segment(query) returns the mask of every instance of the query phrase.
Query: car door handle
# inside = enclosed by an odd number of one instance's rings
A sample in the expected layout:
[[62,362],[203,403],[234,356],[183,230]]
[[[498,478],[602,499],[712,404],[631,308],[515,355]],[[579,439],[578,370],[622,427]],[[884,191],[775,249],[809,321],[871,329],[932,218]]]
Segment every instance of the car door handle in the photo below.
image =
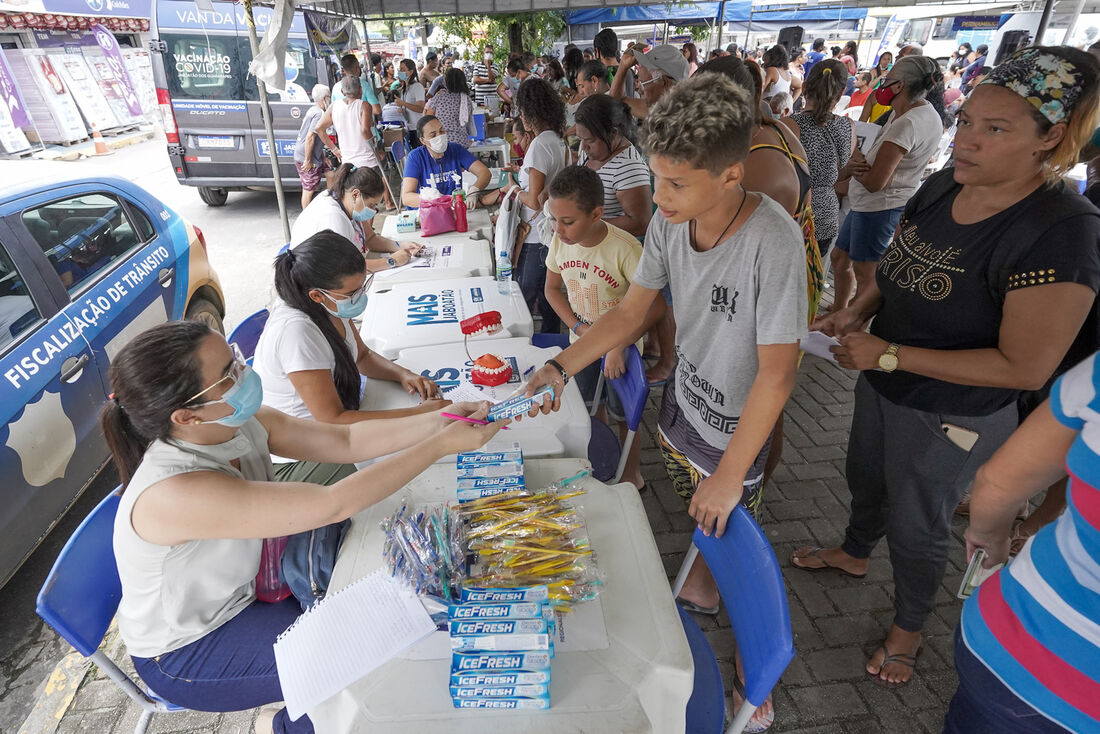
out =
[[82,374],[84,368],[89,361],[89,357],[86,352],[78,357],[70,357],[63,362],[60,377],[61,381],[68,383],[72,383],[78,380]]
[[164,287],[170,286],[174,277],[174,268],[163,268],[159,271],[158,278],[158,282]]

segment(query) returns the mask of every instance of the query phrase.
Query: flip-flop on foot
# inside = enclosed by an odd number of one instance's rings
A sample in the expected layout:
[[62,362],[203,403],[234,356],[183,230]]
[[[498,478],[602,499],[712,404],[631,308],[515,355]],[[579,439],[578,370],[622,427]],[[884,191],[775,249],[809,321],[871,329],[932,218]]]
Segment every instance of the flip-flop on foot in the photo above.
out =
[[[792,555],[791,562],[794,567],[811,572],[826,571],[834,571],[853,578],[860,579],[865,577],[867,573],[859,574],[853,573],[843,568],[828,563],[820,554],[826,548],[820,547],[815,547],[800,555],[796,553]],[[815,558],[821,562],[822,566],[808,566],[802,565],[798,562],[808,558]]]
[[[775,714],[773,705],[772,711],[765,717],[754,722],[751,718],[743,730],[746,734],[759,734],[769,729],[774,722]],[[747,700],[743,683],[738,676],[734,675],[733,686],[735,692],[740,698],[742,703]],[[736,715],[737,711],[732,712]]]
[[885,654],[879,666],[879,673],[872,673],[867,670],[867,674],[876,683],[888,689],[896,689],[906,685],[912,680],[912,672],[906,681],[891,681],[881,678],[881,674],[884,667],[891,664],[898,664],[906,666],[915,672],[915,665],[923,649],[923,642],[918,648],[915,654],[906,654],[902,653],[894,654],[889,653],[884,643],[879,649]]
[[684,609],[687,611],[710,616],[717,616],[719,612],[719,604],[712,607],[703,607],[695,603],[679,597],[677,597],[675,601]]

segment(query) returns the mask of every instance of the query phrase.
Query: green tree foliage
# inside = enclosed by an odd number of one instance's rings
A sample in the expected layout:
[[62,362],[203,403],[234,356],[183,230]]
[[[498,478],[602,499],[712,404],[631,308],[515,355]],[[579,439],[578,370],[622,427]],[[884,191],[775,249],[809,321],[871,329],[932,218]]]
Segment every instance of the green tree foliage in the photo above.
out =
[[486,43],[492,44],[498,62],[504,60],[509,52],[530,51],[537,54],[546,52],[565,30],[566,25],[564,15],[557,11],[540,11],[531,13],[488,15],[448,16],[437,19],[441,28],[473,48],[479,48]]

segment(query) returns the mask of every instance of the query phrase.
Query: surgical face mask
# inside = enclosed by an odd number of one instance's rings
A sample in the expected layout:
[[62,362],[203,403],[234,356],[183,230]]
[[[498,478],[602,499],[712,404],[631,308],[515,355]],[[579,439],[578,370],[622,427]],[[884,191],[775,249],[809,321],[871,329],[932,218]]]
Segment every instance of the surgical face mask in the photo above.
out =
[[364,204],[363,209],[353,211],[352,216],[353,220],[361,223],[370,221],[376,214],[376,210]]
[[255,415],[262,403],[263,391],[261,378],[244,361],[239,348],[234,344],[232,348],[234,353],[235,361],[228,376],[235,383],[224,394],[221,399],[210,401],[187,407],[193,410],[217,404],[224,403],[233,408],[234,412],[227,416],[207,422],[220,424],[229,427],[239,427]]
[[486,61],[490,61],[493,57],[492,53],[486,52],[484,55],[484,60]]
[[331,314],[340,318],[352,319],[357,318],[364,312],[368,301],[367,289],[370,283],[370,278],[357,291],[349,296],[335,293],[322,289],[318,289],[336,303],[336,311],[325,306],[326,310]]
[[398,71],[397,76],[399,80],[403,81],[407,80],[408,76],[407,72],[403,71]]
[[443,133],[433,138],[427,140],[427,144],[433,152],[441,154],[447,150],[448,144],[448,137],[446,133]]

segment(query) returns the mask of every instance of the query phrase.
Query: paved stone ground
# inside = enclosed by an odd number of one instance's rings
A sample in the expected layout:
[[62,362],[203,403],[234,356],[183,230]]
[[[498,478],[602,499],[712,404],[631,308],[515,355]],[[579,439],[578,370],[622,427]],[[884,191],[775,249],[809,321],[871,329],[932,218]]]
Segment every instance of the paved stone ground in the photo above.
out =
[[[795,548],[806,543],[829,545],[839,542],[846,523],[849,496],[844,475],[854,376],[820,359],[807,357],[802,364],[799,382],[786,409],[786,443],[782,464],[765,492],[763,526],[784,569],[797,654],[775,692],[776,720],[773,731],[825,734],[861,734],[865,732],[930,733],[940,732],[943,714],[957,682],[952,663],[952,637],[961,606],[954,596],[963,571],[962,521],[956,521],[957,543],[926,634],[925,647],[912,682],[899,690],[888,690],[872,682],[864,673],[864,662],[881,642],[892,619],[892,581],[884,544],[874,553],[867,578],[859,580],[832,574],[812,574],[791,568],[788,557]],[[38,711],[20,732],[121,734],[132,731],[138,712],[98,670],[87,670],[74,697],[54,713]],[[658,390],[644,419],[643,470],[649,485],[642,498],[668,574],[674,577],[689,542],[693,524],[663,471],[655,442]],[[254,711],[228,714],[162,714],[155,717],[149,731],[153,734],[239,734],[250,731]],[[717,654],[727,686],[733,675],[733,638],[723,613],[717,620],[698,618]]]

